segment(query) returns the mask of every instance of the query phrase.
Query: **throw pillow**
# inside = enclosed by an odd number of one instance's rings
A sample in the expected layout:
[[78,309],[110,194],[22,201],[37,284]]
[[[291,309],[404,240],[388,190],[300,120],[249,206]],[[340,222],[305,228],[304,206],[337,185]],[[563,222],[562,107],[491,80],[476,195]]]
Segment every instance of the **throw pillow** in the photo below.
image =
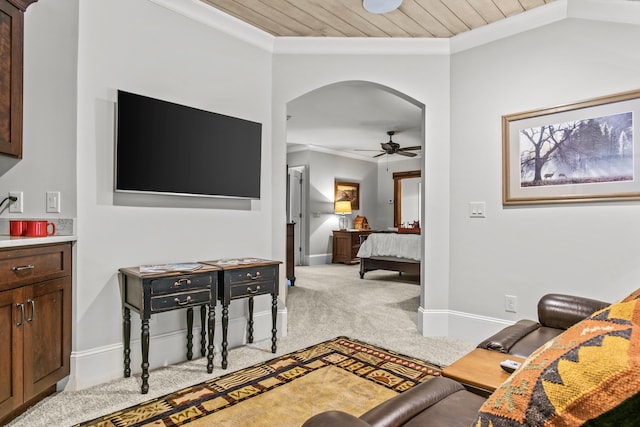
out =
[[625,426],[638,425],[640,418],[640,299],[632,299],[613,304],[573,326],[541,347],[525,360],[519,369],[488,398],[481,408],[475,423],[475,427],[524,426]]

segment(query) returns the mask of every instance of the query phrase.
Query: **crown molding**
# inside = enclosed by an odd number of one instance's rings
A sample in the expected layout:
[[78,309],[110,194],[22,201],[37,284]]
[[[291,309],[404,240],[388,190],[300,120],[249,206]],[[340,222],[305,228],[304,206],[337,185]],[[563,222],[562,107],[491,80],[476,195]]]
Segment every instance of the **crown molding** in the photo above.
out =
[[389,38],[367,37],[279,37],[275,39],[274,54],[304,54],[308,55],[321,54],[367,55],[374,54],[409,55],[423,55],[427,54],[438,55],[449,55],[449,39],[435,38]]
[[200,0],[148,0],[151,2],[188,18],[206,25],[269,52],[273,52],[273,48],[275,37],[249,24],[206,4]]

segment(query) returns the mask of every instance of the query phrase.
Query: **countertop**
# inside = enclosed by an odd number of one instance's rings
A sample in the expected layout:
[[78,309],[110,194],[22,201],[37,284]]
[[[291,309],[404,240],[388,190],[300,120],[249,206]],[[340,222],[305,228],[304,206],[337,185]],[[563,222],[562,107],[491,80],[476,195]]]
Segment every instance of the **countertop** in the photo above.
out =
[[77,240],[77,236],[73,235],[58,235],[43,237],[21,237],[4,235],[0,235],[0,248],[6,248],[26,246],[35,245],[55,243],[68,242]]

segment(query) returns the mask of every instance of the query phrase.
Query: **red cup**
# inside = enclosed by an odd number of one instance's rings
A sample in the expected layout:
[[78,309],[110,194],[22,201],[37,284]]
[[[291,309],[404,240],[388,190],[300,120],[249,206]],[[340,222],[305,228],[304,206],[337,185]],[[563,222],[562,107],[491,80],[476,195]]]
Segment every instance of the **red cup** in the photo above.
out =
[[[42,220],[30,220],[26,222],[26,236],[31,237],[44,237],[49,236],[55,234],[56,228],[54,223]],[[51,232],[49,232],[49,227],[51,227]]]
[[13,236],[22,236],[26,234],[27,225],[27,221],[21,220],[10,220],[10,235]]

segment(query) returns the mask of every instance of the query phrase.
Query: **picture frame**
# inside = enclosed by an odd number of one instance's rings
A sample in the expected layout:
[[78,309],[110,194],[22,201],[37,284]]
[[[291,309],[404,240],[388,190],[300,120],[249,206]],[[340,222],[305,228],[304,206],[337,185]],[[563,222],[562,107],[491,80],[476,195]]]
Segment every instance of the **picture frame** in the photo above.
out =
[[334,201],[349,200],[351,203],[351,210],[359,210],[360,206],[360,198],[359,183],[355,182],[351,182],[335,180],[334,183]]
[[640,89],[564,105],[502,116],[503,161],[503,206],[512,205],[640,200],[640,138],[634,138],[638,133],[640,113]]

